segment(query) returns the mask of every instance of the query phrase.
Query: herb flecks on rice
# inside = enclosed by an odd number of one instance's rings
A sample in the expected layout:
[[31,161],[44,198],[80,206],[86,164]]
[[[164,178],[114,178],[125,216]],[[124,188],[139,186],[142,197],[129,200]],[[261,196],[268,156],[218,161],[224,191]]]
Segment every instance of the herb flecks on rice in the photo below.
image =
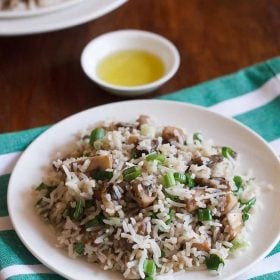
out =
[[98,263],[106,270],[120,271],[128,279],[154,279],[155,274],[161,274],[201,266],[213,270],[220,270],[228,256],[233,252],[247,244],[241,237],[241,232],[249,218],[256,201],[252,181],[236,172],[238,154],[232,148],[215,146],[211,141],[206,141],[200,133],[187,134],[183,129],[170,126],[156,127],[148,116],[140,116],[135,123],[104,123],[84,133],[77,142],[77,147],[68,157],[55,160],[52,164],[52,171],[35,190],[37,198],[36,207],[38,213],[56,229],[58,245],[67,249],[70,257],[86,256],[88,261]]

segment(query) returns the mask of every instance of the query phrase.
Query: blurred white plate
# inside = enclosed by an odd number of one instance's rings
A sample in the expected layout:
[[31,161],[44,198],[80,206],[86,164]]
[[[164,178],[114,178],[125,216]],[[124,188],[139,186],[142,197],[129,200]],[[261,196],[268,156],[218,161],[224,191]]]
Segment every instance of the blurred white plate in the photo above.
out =
[[3,18],[14,18],[25,17],[36,16],[60,10],[61,9],[67,8],[77,3],[86,0],[63,0],[62,2],[46,6],[36,7],[35,7],[31,9],[20,9],[0,11],[0,19]]
[[224,117],[200,107],[175,102],[155,100],[139,100],[114,103],[87,110],[67,118],[53,126],[34,141],[21,156],[12,174],[8,189],[8,207],[10,216],[17,234],[28,249],[43,263],[51,269],[68,279],[85,280],[93,279],[100,280],[121,280],[121,274],[101,270],[97,264],[88,263],[83,259],[79,258],[75,260],[68,257],[64,251],[55,247],[56,239],[46,224],[35,214],[31,196],[31,186],[40,183],[45,167],[52,161],[56,152],[64,150],[74,137],[77,132],[101,120],[113,118],[125,121],[134,121],[139,114],[148,114],[161,124],[173,124],[183,127],[190,132],[201,131],[206,138],[212,138],[217,144],[230,146],[241,154],[242,165],[246,171],[248,167],[252,167],[258,180],[269,182],[275,186],[275,190],[262,192],[257,199],[258,204],[262,203],[264,207],[252,216],[251,233],[250,238],[251,246],[237,257],[228,260],[220,276],[214,276],[207,271],[201,271],[179,272],[167,277],[160,277],[156,279],[181,280],[189,279],[204,280],[219,280],[232,279],[246,270],[254,263],[264,257],[272,249],[279,239],[280,225],[280,193],[279,189],[280,183],[280,166],[278,158],[267,144],[257,134],[235,121]]
[[[41,33],[68,28],[84,23],[97,18],[105,14],[110,12],[125,3],[128,0],[84,0],[74,5],[72,5],[66,8],[50,13],[41,14],[37,16],[27,17],[5,18],[0,18],[0,35],[4,36],[9,35],[23,35],[28,34]],[[72,0],[76,2],[81,0]]]

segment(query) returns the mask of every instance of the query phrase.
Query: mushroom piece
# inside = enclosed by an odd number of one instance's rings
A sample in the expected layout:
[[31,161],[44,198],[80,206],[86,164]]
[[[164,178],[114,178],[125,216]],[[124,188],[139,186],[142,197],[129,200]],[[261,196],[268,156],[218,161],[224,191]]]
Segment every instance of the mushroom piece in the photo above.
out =
[[112,157],[109,155],[101,155],[99,156],[95,156],[90,158],[91,161],[89,166],[87,170],[88,171],[97,170],[102,170],[111,169],[112,167]]
[[168,142],[175,141],[181,143],[179,144],[183,144],[185,140],[185,136],[183,130],[179,128],[175,127],[167,126],[166,128],[165,126],[162,132],[162,137],[164,141]]
[[226,198],[224,210],[223,209],[222,214],[226,214],[232,210],[237,204],[238,203],[238,199],[231,193],[227,195]]
[[241,231],[243,224],[242,217],[242,213],[234,213],[230,212],[232,213],[228,213],[223,221],[223,223],[225,227],[224,232],[228,234],[229,240],[230,241],[234,239]]
[[127,143],[130,144],[137,144],[139,140],[139,138],[135,135],[130,135],[127,140]]
[[195,248],[200,251],[204,251],[208,252],[210,250],[210,246],[208,242],[206,241],[205,241],[201,243],[195,242],[192,244],[192,247]]
[[138,182],[132,185],[132,187],[131,191],[132,191],[133,198],[138,204],[141,208],[145,208],[149,206],[153,203],[156,198],[156,196],[150,196],[147,192],[139,182]]
[[199,178],[195,178],[195,183],[200,186],[202,187],[206,186],[212,188],[220,188],[221,186],[225,186],[225,188],[222,188],[226,191],[230,191],[231,189],[231,188],[228,182],[225,178],[221,177],[213,177],[209,179]]
[[138,128],[139,127],[141,126],[141,125],[150,123],[150,117],[146,115],[140,115],[137,120],[137,121],[139,124]]
[[192,158],[191,164],[195,164],[199,166],[204,165],[211,167],[212,166],[223,161],[223,157],[222,156],[217,154],[218,155],[212,155],[208,157],[208,156],[197,157],[193,159]]

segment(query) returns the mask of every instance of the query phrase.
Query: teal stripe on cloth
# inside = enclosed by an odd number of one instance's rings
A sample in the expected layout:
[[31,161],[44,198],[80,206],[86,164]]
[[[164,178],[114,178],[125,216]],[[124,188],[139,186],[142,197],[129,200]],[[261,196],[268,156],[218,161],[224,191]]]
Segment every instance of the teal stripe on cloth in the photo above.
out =
[[45,127],[40,127],[32,129],[16,132],[0,134],[0,154],[4,154],[24,150],[32,141],[49,127],[50,126],[43,126]]
[[272,141],[280,137],[280,96],[274,100],[266,105],[256,109],[235,117],[239,121],[252,129],[260,135],[267,141]]
[[8,278],[8,280],[62,280],[66,279],[56,274],[23,274],[21,275],[16,275]]
[[280,269],[279,271],[271,273],[256,277],[249,279],[252,280],[279,280],[280,278]]
[[158,99],[171,100],[185,102],[208,107],[220,102],[239,96],[257,89],[270,79],[275,76],[276,73],[280,73],[280,57],[253,66],[239,71],[239,72],[216,79],[188,88],[169,94],[158,97]]
[[0,231],[0,270],[11,265],[24,264],[40,264],[40,263],[25,247],[21,242],[18,237],[14,230],[8,230],[6,231]]
[[280,242],[279,242],[268,255],[269,256],[271,256],[275,254],[280,252]]
[[280,73],[280,57],[279,57],[266,61],[267,64],[275,75],[278,75],[276,74]]
[[0,217],[7,216],[8,216],[7,201],[7,189],[10,176],[9,174],[5,175],[0,176]]

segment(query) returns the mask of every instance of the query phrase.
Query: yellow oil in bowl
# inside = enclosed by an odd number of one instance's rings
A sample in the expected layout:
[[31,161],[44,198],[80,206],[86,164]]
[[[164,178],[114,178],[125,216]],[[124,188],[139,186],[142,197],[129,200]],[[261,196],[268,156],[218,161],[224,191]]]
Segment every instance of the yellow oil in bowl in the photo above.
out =
[[149,52],[140,50],[126,50],[113,53],[107,56],[101,60],[97,67],[97,75],[103,80],[108,83],[119,86],[139,86],[151,83],[159,79],[164,75],[165,69],[163,61],[157,56]]

